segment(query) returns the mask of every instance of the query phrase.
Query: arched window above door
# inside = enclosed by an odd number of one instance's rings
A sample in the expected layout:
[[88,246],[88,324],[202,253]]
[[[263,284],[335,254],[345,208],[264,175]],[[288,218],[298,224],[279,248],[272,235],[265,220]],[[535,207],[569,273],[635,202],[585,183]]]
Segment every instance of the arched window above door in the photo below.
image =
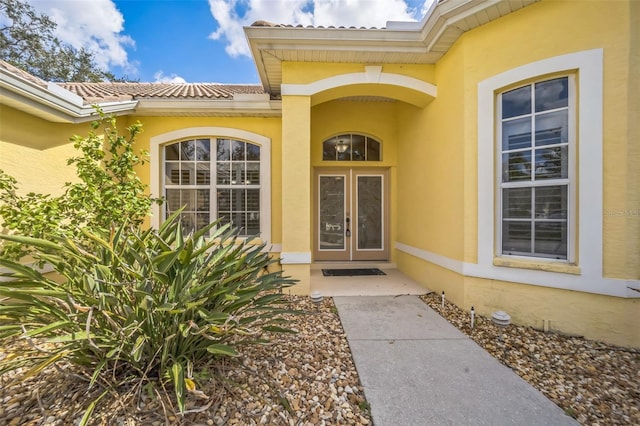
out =
[[381,161],[381,143],[372,137],[358,134],[347,133],[331,137],[323,142],[323,161]]

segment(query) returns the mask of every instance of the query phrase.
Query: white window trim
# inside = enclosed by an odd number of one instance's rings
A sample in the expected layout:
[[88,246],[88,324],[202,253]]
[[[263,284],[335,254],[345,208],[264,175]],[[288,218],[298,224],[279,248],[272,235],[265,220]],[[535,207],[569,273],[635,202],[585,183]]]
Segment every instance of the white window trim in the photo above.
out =
[[[395,241],[395,249],[465,276],[489,279],[626,298],[640,298],[640,280],[608,278],[603,276],[602,232],[603,228],[602,191],[603,171],[603,49],[594,49],[555,57],[525,65],[484,80],[478,85],[478,263],[465,262]],[[580,178],[578,191],[579,227],[578,244],[580,268],[579,275],[546,271],[497,266],[493,264],[494,244],[495,138],[495,94],[508,85],[553,73],[576,73],[578,87],[577,106],[580,114],[577,123],[579,153],[577,171]]]
[[[516,88],[501,91],[495,94],[498,99],[496,107],[496,133],[495,160],[497,164],[495,178],[497,194],[496,193],[495,236],[496,249],[495,256],[510,259],[521,259],[528,262],[547,262],[576,264],[576,226],[577,220],[576,201],[576,188],[578,183],[576,173],[576,157],[577,145],[576,140],[577,136],[575,127],[577,123],[576,108],[576,98],[575,75],[571,74],[540,78],[532,82],[526,83]],[[503,200],[502,191],[503,187],[502,176],[502,161],[503,152],[500,148],[502,137],[502,109],[499,100],[502,94],[515,89],[527,86],[532,86],[538,83],[562,77],[568,77],[568,125],[569,129],[567,146],[568,152],[568,177],[564,179],[550,179],[542,181],[544,185],[563,185],[565,179],[568,188],[567,219],[567,259],[555,259],[551,257],[504,254],[502,246],[503,227]],[[533,188],[539,186],[536,181],[524,181],[522,185],[515,186],[526,188]],[[535,159],[532,154],[532,174],[534,167]]]
[[[603,49],[595,49],[555,57],[528,64],[502,73],[478,83],[478,264],[473,266],[473,275],[515,282],[607,294],[611,292],[604,282],[602,265],[603,255],[602,223],[603,145]],[[574,168],[581,181],[575,183],[578,193],[577,213],[572,214],[579,222],[579,228],[573,236],[577,248],[580,271],[578,275],[498,266],[494,265],[495,247],[496,188],[495,169],[496,94],[508,86],[523,81],[540,78],[553,73],[575,73],[579,90],[575,104],[580,116],[576,118],[578,155]]]
[[[261,182],[260,189],[260,227],[261,231],[260,239],[268,245],[271,241],[271,139],[262,135],[244,130],[224,127],[194,127],[177,130],[154,136],[150,138],[150,192],[153,197],[159,197],[163,196],[162,155],[162,148],[166,145],[180,141],[195,138],[220,138],[237,139],[261,146],[260,159],[260,178]],[[162,216],[161,207],[154,204],[152,208],[151,226],[155,228],[159,227]]]

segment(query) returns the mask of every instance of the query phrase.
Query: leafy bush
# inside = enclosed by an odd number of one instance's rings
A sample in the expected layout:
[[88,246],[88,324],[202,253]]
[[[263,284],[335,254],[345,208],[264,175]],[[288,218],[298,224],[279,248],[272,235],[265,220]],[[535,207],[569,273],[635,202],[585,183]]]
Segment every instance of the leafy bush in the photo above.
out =
[[[161,201],[145,193],[147,187],[135,173],[135,168],[144,164],[145,152],[136,154],[134,149],[136,136],[142,131],[142,125],[138,122],[129,127],[127,137],[118,134],[115,116],[105,116],[98,108],[99,119],[91,124],[92,129],[87,137],[75,136],[71,139],[80,155],[68,160],[68,164],[75,166],[79,182],[65,184],[63,195],[56,197],[31,192],[24,196],[18,195],[18,181],[0,170],[0,208],[1,226],[15,234],[47,239],[51,236],[65,235],[76,240],[83,237],[81,229],[86,228],[93,231],[107,231],[127,223],[134,227],[141,224],[149,214],[152,203]],[[0,256],[16,260],[30,252],[23,244],[5,242],[0,248]]]
[[184,411],[185,392],[196,392],[194,379],[190,373],[193,366],[215,357],[235,356],[240,345],[263,343],[259,338],[263,331],[284,331],[279,314],[290,312],[281,305],[282,288],[292,285],[294,281],[283,278],[280,272],[268,272],[267,267],[273,262],[260,244],[238,239],[228,226],[218,228],[213,224],[191,235],[184,236],[177,212],[157,230],[132,230],[125,225],[109,233],[99,230],[82,232],[87,245],[59,235],[50,241],[22,236],[5,235],[0,238],[33,247],[36,259],[51,264],[62,278],[55,281],[29,267],[1,258],[0,266],[10,269],[11,273],[0,274],[12,280],[0,282],[0,342],[21,337],[33,343],[25,348],[24,356],[3,361],[0,373],[22,367],[28,368],[23,379],[36,374],[61,359],[90,369],[92,383],[107,374],[123,381],[128,377],[146,380],[158,378],[163,382],[172,382],[180,410]]

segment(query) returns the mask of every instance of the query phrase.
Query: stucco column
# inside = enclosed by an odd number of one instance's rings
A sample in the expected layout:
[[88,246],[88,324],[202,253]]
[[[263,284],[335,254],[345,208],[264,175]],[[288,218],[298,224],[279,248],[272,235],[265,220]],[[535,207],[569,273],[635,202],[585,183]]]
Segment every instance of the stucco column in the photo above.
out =
[[292,293],[299,294],[308,294],[310,290],[311,238],[311,210],[310,131],[310,112],[311,105],[309,96],[288,96],[282,96],[282,246],[281,261],[285,274],[299,281],[298,285],[292,289]]

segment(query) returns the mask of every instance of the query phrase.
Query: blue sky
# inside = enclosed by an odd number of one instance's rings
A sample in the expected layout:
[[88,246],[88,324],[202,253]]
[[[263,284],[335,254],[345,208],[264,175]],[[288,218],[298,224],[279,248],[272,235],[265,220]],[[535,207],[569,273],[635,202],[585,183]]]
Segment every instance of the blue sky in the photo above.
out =
[[99,65],[117,75],[140,81],[246,83],[260,83],[241,27],[260,19],[285,24],[384,27],[388,20],[420,20],[433,0],[26,0],[38,11],[49,15],[58,25],[58,37],[77,48],[84,47],[94,52]]

